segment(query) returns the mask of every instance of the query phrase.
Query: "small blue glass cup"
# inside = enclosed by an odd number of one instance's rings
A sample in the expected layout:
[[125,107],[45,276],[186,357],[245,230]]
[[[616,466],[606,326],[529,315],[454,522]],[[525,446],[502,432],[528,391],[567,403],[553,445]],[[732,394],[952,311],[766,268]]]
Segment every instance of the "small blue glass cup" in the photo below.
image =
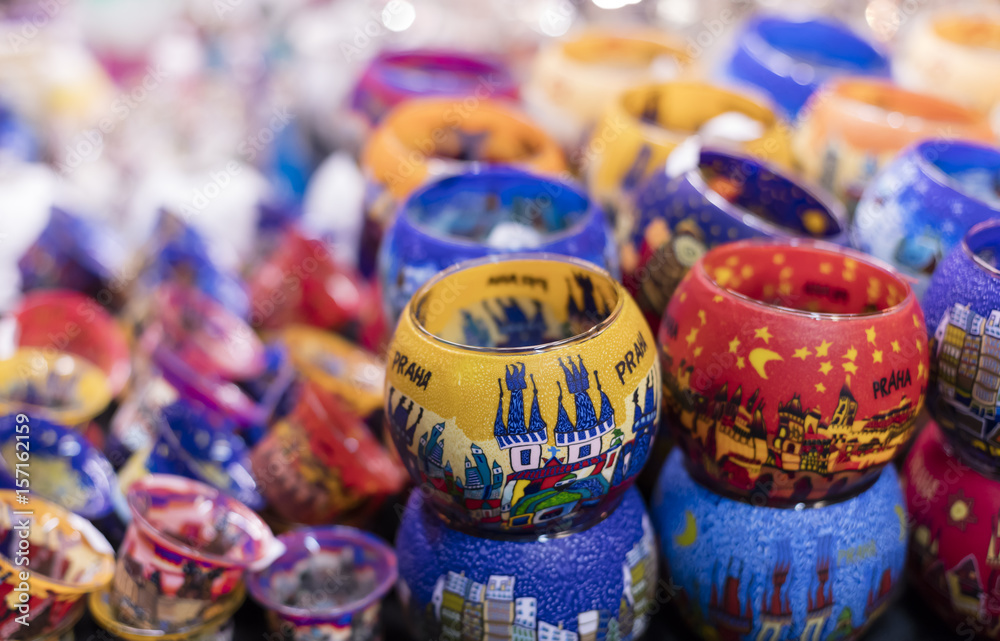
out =
[[774,16],[762,16],[749,21],[737,39],[736,48],[727,66],[727,73],[732,79],[752,85],[765,92],[793,120],[813,93],[825,80],[837,75],[890,77],[890,64],[886,55],[838,21],[822,18],[801,21]]
[[642,184],[633,202],[635,224],[629,242],[622,248],[621,259],[625,286],[633,295],[652,327],[658,327],[664,310],[676,287],[695,261],[711,248],[724,243],[755,238],[781,238],[802,237],[842,244],[847,242],[847,215],[842,203],[819,187],[806,184],[773,165],[746,155],[718,149],[703,148],[697,166],[673,177],[660,170]]
[[510,639],[641,639],[662,595],[658,581],[655,534],[638,489],[630,488],[617,508],[607,518],[582,531],[542,533],[538,538],[486,538],[452,529],[442,521],[418,491],[411,494],[396,539],[400,578],[399,591],[413,631],[422,639],[485,638],[485,630],[504,630]]
[[969,465],[986,474],[996,474],[1000,469],[1000,308],[1000,218],[974,225],[943,261],[931,280],[922,302],[927,324],[931,375],[927,393],[927,407],[954,447],[961,451],[962,457]]
[[914,280],[914,291],[922,295],[938,265],[971,227],[980,222],[1000,217],[1000,148],[962,140],[936,139],[920,142],[904,151],[878,175],[865,190],[856,211],[851,234],[857,248],[891,263],[904,274]]
[[401,207],[379,250],[378,271],[388,321],[393,325],[414,292],[437,272],[463,261],[498,254],[516,252],[540,252],[566,255],[593,262],[617,276],[619,271],[617,255],[612,235],[602,209],[579,188],[561,180],[506,167],[495,167],[444,178],[429,184],[411,195]]
[[684,452],[675,449],[662,470],[651,505],[652,518],[658,533],[666,581],[672,586],[672,601],[689,627],[702,639],[807,639],[825,641],[856,639],[887,610],[903,585],[909,528],[903,493],[894,466],[887,466],[875,483],[861,494],[839,503],[782,509],[721,497],[695,481],[688,472]]

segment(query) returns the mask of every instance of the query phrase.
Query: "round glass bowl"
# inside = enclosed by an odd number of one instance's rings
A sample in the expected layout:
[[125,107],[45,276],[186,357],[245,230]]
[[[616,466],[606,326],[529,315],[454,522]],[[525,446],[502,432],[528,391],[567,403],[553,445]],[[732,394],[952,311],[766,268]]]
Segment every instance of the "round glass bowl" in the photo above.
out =
[[345,638],[380,639],[379,622],[382,601],[395,584],[398,576],[396,555],[392,548],[375,536],[354,528],[337,526],[301,529],[279,536],[286,552],[265,569],[248,575],[247,584],[253,598],[268,611],[272,627],[293,641],[330,640]]
[[465,260],[519,251],[546,252],[571,256],[596,263],[614,273],[618,272],[617,252],[603,212],[581,189],[567,182],[508,168],[491,168],[438,180],[411,195],[400,209],[394,222],[387,232],[379,254],[379,278],[387,316],[394,323],[415,291],[432,276],[445,268]]
[[650,509],[659,538],[664,571],[674,591],[672,601],[690,629],[703,639],[804,639],[826,641],[857,639],[888,608],[904,583],[908,523],[899,478],[893,466],[888,466],[873,486],[849,500],[821,507],[800,509],[768,508],[718,496],[689,476],[682,451],[674,450],[663,469]]
[[22,624],[15,619],[24,616],[32,635],[44,636],[65,631],[65,623],[79,617],[78,605],[86,594],[102,589],[112,580],[115,562],[114,549],[89,521],[23,490],[19,491],[0,489],[0,593],[5,595],[3,630],[22,629]]
[[7,360],[0,360],[0,415],[22,412],[33,418],[37,417],[44,418],[56,423],[82,429],[95,417],[103,411],[111,401],[111,390],[106,376],[102,370],[91,362],[68,353],[34,348],[20,348]]
[[997,600],[998,578],[992,567],[996,564],[1000,539],[997,529],[997,515],[1000,510],[1000,480],[980,474],[968,467],[962,457],[956,457],[938,426],[931,421],[917,438],[903,468],[907,506],[912,531],[909,555],[909,565],[912,582],[928,607],[960,633],[992,640],[1000,637],[1000,604]]
[[728,63],[726,71],[728,76],[739,82],[744,82],[764,91],[784,112],[787,117],[794,119],[811,94],[820,86],[831,78],[840,75],[889,77],[890,73],[889,60],[885,55],[842,23],[826,18],[798,20],[774,16],[761,16],[748,21],[737,38],[737,46]]
[[659,330],[667,426],[690,458],[692,475],[721,493],[776,506],[843,498],[857,493],[875,481],[882,468],[909,439],[923,402],[929,374],[927,337],[922,312],[908,284],[890,268],[859,253],[821,242],[795,241],[742,241],[717,247],[705,254],[684,278],[667,307]]
[[997,261],[1000,256],[1000,220],[992,220],[975,225],[942,262],[931,281],[923,301],[929,335],[932,377],[928,392],[928,409],[945,433],[968,461],[983,472],[1000,470],[1000,421],[996,415],[1000,402],[1000,374],[993,373],[1000,363],[1000,266]]
[[484,165],[511,165],[542,174],[569,175],[565,160],[557,143],[545,132],[508,104],[495,100],[487,99],[470,102],[448,98],[413,99],[394,109],[370,136],[363,151],[361,162],[369,182],[360,260],[362,272],[370,273],[378,246],[399,205],[416,189],[428,181],[445,176],[474,171]]
[[455,527],[520,535],[558,527],[569,529],[603,518],[615,507],[646,461],[659,422],[660,376],[652,333],[632,299],[610,274],[590,263],[566,257],[522,254],[463,263],[440,274],[420,289],[402,315],[387,353],[386,402],[387,428],[406,467],[430,504]]
[[555,532],[526,541],[482,538],[447,527],[414,491],[405,509],[397,538],[401,595],[413,630],[423,639],[457,638],[462,635],[483,639],[483,631],[502,630],[511,639],[594,639],[604,631],[607,639],[640,639],[660,605],[655,597],[659,588],[655,536],[638,490],[627,490],[620,505],[607,519],[584,531],[562,536]]
[[621,92],[636,85],[674,79],[689,61],[681,43],[665,36],[664,32],[651,29],[620,30],[602,29],[589,29],[569,38],[554,41],[540,51],[534,58],[528,80],[522,90],[522,99],[529,114],[559,141],[564,148],[575,149],[583,144],[586,131],[598,120],[609,103]]
[[993,82],[984,81],[1000,74],[1000,13],[986,5],[967,8],[951,6],[915,16],[915,24],[907,30],[894,61],[894,71],[900,83],[904,86],[958,102],[986,113],[1000,101],[1000,91]]
[[427,49],[398,51],[384,51],[375,56],[361,75],[352,95],[352,108],[366,118],[370,124],[376,124],[390,109],[403,102],[417,97],[448,96],[484,98],[505,98],[517,100],[518,88],[509,71],[499,60],[463,52]]
[[[628,200],[646,177],[663,166],[671,152],[681,143],[697,133],[708,142],[727,145],[780,166],[790,166],[792,161],[788,126],[765,104],[743,94],[702,82],[679,81],[634,87],[621,93],[612,101],[595,127],[585,154],[587,182],[592,195],[603,207],[616,214],[615,233],[622,240],[631,232],[634,222],[628,214]],[[729,127],[716,127],[719,117],[729,120]]]
[[968,230],[977,223],[1000,217],[1000,150],[990,146],[958,140],[934,139],[915,144],[899,155],[866,188],[857,208],[851,232],[853,243],[860,250],[892,263],[905,275],[911,278],[918,295],[923,294],[934,271],[951,249],[957,245]]
[[806,237],[838,243],[846,242],[847,217],[842,204],[822,190],[802,183],[783,170],[745,155],[705,148],[701,151],[697,166],[676,176],[660,171],[653,174],[637,192],[633,203],[635,226],[628,242],[623,246],[621,259],[625,285],[633,295],[652,326],[658,327],[661,315],[681,279],[698,259],[710,248],[724,243],[758,237]]
[[943,99],[902,89],[885,80],[865,78],[835,78],[814,94],[804,109],[792,142],[797,161],[804,176],[829,190],[853,211],[864,189],[879,169],[893,159],[899,151],[911,144],[925,139],[947,137],[991,143],[994,135],[984,115]]

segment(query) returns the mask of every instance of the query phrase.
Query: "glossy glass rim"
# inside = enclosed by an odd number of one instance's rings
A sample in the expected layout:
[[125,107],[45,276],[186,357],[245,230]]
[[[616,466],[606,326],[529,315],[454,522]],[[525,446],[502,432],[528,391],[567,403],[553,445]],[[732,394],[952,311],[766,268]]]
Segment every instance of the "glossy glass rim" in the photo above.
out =
[[[813,69],[832,66],[843,72],[855,75],[863,75],[872,71],[890,72],[890,64],[885,54],[841,21],[819,16],[807,17],[803,20],[777,15],[764,15],[756,18],[748,26],[741,41],[742,48],[767,71],[783,79],[790,80],[792,78],[782,72],[775,63],[779,60],[788,64],[804,64]],[[791,53],[785,48],[774,43],[773,34],[765,34],[763,30],[779,24],[783,25],[825,29],[828,33],[850,41],[850,46],[863,50],[870,61],[866,63],[853,64],[849,67],[832,64],[826,61],[847,61],[842,49],[832,49],[822,52],[823,62],[803,62],[800,57]],[[817,86],[822,84],[823,78],[816,74],[813,80],[801,87]]]
[[[419,288],[410,299],[401,317],[406,317],[420,335],[445,346],[469,353],[505,356],[525,354],[538,355],[550,352],[597,337],[617,321],[624,309],[626,292],[621,284],[607,271],[597,265],[578,258],[545,252],[539,253],[528,253],[520,252],[500,254],[460,262],[438,273]],[[418,314],[420,308],[431,289],[459,272],[492,264],[521,261],[530,261],[560,263],[574,266],[606,280],[612,284],[616,297],[616,304],[606,317],[582,333],[547,343],[530,346],[508,347],[484,347],[472,346],[447,340],[431,332],[419,321]]]
[[[872,256],[825,241],[799,238],[779,239],[756,238],[724,244],[712,249],[698,260],[696,268],[709,285],[723,295],[732,297],[738,301],[771,311],[814,319],[832,321],[858,319],[892,315],[907,307],[915,297],[912,286],[894,269],[886,263]],[[870,312],[848,313],[814,312],[768,303],[722,286],[708,273],[705,267],[705,257],[719,249],[736,250],[746,247],[772,245],[776,250],[784,247],[793,248],[805,248],[812,247],[826,254],[846,256],[860,263],[864,263],[888,274],[906,289],[906,294],[899,302],[885,309]]]
[[[928,125],[935,123],[953,124],[964,127],[976,126],[984,122],[989,127],[988,121],[980,118],[971,110],[957,103],[926,93],[905,88],[897,84],[890,78],[874,76],[842,76],[831,81],[826,89],[830,98],[844,104],[844,110],[852,119],[865,121],[895,131],[909,130],[904,124],[915,120]],[[951,112],[952,116],[929,118],[910,111],[891,110],[879,105],[844,94],[844,88],[852,85],[866,85],[877,90],[882,94],[893,94],[903,99],[901,102],[911,102],[915,98],[944,110]],[[902,126],[894,127],[884,122],[884,118],[873,119],[868,116],[875,114],[899,113],[905,118]],[[816,104],[827,102],[818,97]]]
[[[416,220],[409,211],[411,201],[422,197],[445,181],[494,176],[517,178],[538,183],[540,195],[548,193],[542,185],[547,185],[570,191],[581,198],[586,205],[578,220],[571,225],[555,232],[547,232],[541,236],[545,245],[569,238],[585,230],[597,216],[603,216],[603,210],[591,196],[584,190],[555,176],[551,176],[520,168],[516,165],[490,164],[473,161],[475,165],[467,171],[456,174],[440,176],[420,186],[402,201],[398,209],[398,217],[418,232],[433,240],[450,243],[468,248],[480,248],[508,255],[514,253],[501,249],[491,248],[486,244],[458,236],[441,233]],[[519,248],[515,253],[526,253],[530,248]]]
[[991,228],[996,228],[1000,227],[1000,218],[993,218],[976,224],[967,231],[963,236],[960,242],[963,251],[972,261],[975,265],[995,278],[1000,278],[1000,268],[992,266],[977,255],[971,248],[968,243],[968,239],[972,236]]
[[[928,153],[937,147],[974,149],[990,153],[997,158],[997,170],[1000,170],[1000,149],[989,144],[967,139],[932,138],[924,140],[912,145],[910,149],[921,171],[931,180],[937,184],[981,205],[985,208],[993,211],[1000,217],[1000,206],[994,206],[982,199],[969,193],[962,184],[938,166],[935,161],[928,157]],[[905,151],[899,156],[900,160],[906,159],[907,155]]]
[[[260,571],[248,573],[246,580],[247,586],[254,600],[268,609],[285,616],[304,619],[333,619],[348,614],[361,612],[377,601],[383,598],[394,586],[398,578],[398,564],[395,551],[390,545],[371,533],[352,527],[340,525],[320,526],[297,529],[279,536],[278,540],[286,546],[286,552],[274,562],[277,563],[283,557],[294,554],[303,559],[310,556],[301,554],[301,550],[293,550],[291,546],[293,541],[297,547],[302,547],[305,537],[315,537],[332,538],[348,545],[353,544],[375,552],[385,563],[388,573],[368,594],[338,607],[317,610],[285,605],[274,600],[263,585],[264,576],[270,572],[274,564]],[[320,543],[320,548],[333,547]]]
[[[712,205],[721,210],[735,220],[754,230],[765,234],[769,233],[783,237],[801,237],[805,239],[829,242],[845,237],[849,228],[846,210],[842,203],[819,185],[806,184],[795,179],[775,165],[753,157],[752,155],[715,146],[706,146],[699,149],[699,166],[685,172],[684,176],[700,194],[710,201]],[[749,210],[725,199],[705,182],[702,166],[701,154],[706,152],[727,157],[741,163],[748,162],[801,190],[822,205],[828,215],[839,227],[837,233],[821,237],[809,235],[804,237],[793,228],[773,223]]]

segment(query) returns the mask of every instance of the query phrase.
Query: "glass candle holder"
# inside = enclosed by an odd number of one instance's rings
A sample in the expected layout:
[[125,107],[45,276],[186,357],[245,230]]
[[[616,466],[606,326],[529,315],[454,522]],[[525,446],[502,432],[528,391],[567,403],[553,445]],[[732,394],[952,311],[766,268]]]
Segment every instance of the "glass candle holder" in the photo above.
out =
[[386,51],[379,54],[371,61],[360,77],[351,97],[352,109],[364,116],[371,125],[378,123],[387,112],[400,103],[417,97],[444,96],[518,99],[518,88],[510,72],[499,60],[464,52],[426,49],[403,51]]
[[65,624],[79,617],[78,603],[87,594],[103,588],[112,580],[114,565],[114,550],[92,524],[81,517],[23,490],[0,490],[0,589],[3,605],[0,609],[0,630],[5,638],[17,638],[16,633],[28,629],[32,635],[46,635],[65,631]]
[[400,204],[416,189],[426,182],[445,176],[474,171],[484,165],[514,165],[534,172],[553,175],[568,174],[565,158],[557,143],[544,131],[511,106],[497,100],[485,99],[469,103],[463,100],[447,98],[423,98],[410,101],[393,110],[368,139],[362,154],[362,162],[368,181],[360,262],[362,273],[370,274],[374,267],[374,257],[386,229]]
[[841,498],[858,493],[871,484],[912,433],[916,418],[922,407],[929,374],[927,337],[922,313],[907,283],[889,267],[856,252],[813,241],[742,241],[717,247],[705,254],[682,281],[665,312],[659,331],[667,424],[691,460],[691,473],[721,493],[777,506]]
[[656,431],[660,403],[659,364],[652,351],[652,334],[633,301],[612,275],[589,263],[566,257],[519,255],[463,263],[439,274],[418,291],[402,315],[387,353],[386,402],[387,429],[408,470],[430,504],[455,527],[520,535],[558,526],[568,530],[605,517],[614,507],[644,465]]
[[658,327],[662,313],[680,281],[691,267],[709,248],[732,241],[761,237],[781,238],[804,237],[842,244],[847,240],[847,217],[843,206],[825,191],[807,184],[778,168],[745,155],[705,148],[701,151],[697,166],[675,177],[661,171],[653,174],[636,193],[633,217],[636,224],[622,250],[622,268],[625,283],[652,326]]
[[491,168],[439,180],[414,193],[401,207],[381,246],[379,256],[379,277],[387,317],[394,323],[415,291],[432,276],[445,268],[465,260],[520,251],[546,252],[572,256],[593,262],[614,273],[618,272],[617,252],[602,210],[579,188],[567,182],[508,168]]
[[250,574],[247,581],[252,596],[268,613],[272,626],[286,641],[332,641],[345,638],[381,639],[379,621],[382,601],[395,584],[398,576],[396,555],[392,548],[375,536],[354,528],[338,526],[298,529],[278,537],[287,551],[266,569]]
[[703,133],[708,142],[730,146],[780,166],[790,166],[792,161],[788,126],[765,104],[751,97],[706,83],[679,80],[667,83],[634,87],[618,95],[595,126],[586,154],[585,173],[590,192],[601,205],[616,215],[616,236],[623,241],[632,230],[635,221],[629,216],[628,201],[645,178],[663,166],[671,152],[681,143],[697,133],[717,117],[738,118],[741,130],[728,133],[740,136],[739,140]]
[[243,574],[246,569],[265,567],[285,551],[265,523],[247,507],[210,486],[185,478],[169,475],[150,475],[135,481],[128,490],[127,499],[132,519],[120,550],[109,600],[109,618],[131,627],[176,634],[211,619],[231,607],[230,598],[243,591]]
[[910,279],[919,296],[923,294],[935,270],[971,227],[980,222],[1000,217],[1000,194],[997,179],[1000,168],[1000,151],[989,146],[958,140],[935,139],[917,143],[899,155],[866,188],[856,211],[851,233],[854,245],[865,252],[890,262]]
[[1000,634],[1000,587],[995,573],[987,569],[994,565],[1000,540],[996,518],[1000,505],[1000,480],[995,476],[984,476],[969,467],[965,458],[952,451],[941,429],[931,421],[917,438],[903,468],[907,508],[912,530],[909,557],[909,565],[912,582],[926,605],[960,634],[995,640]]
[[749,21],[738,36],[736,48],[726,67],[727,75],[738,81],[747,83],[761,89],[782,108],[786,117],[794,119],[811,94],[822,84],[839,75],[890,77],[890,65],[887,56],[841,22],[827,18],[798,20],[775,16],[760,16]]
[[245,600],[246,590],[242,585],[222,599],[218,606],[205,611],[203,615],[189,625],[168,629],[152,629],[135,625],[119,618],[120,614],[113,605],[111,590],[105,589],[92,593],[88,599],[89,612],[95,621],[106,633],[110,634],[113,641],[233,641],[235,627],[233,618]]
[[399,560],[400,594],[413,629],[421,639],[440,639],[465,634],[479,638],[486,631],[502,630],[513,639],[597,639],[603,630],[609,638],[640,639],[660,606],[656,599],[658,580],[655,536],[639,492],[632,487],[607,519],[573,535],[561,535],[555,530],[528,540],[482,537],[449,528],[414,491],[403,513],[396,543]]
[[930,346],[932,378],[928,391],[928,409],[946,434],[972,465],[985,472],[1000,469],[1000,444],[997,440],[997,407],[1000,403],[994,371],[996,345],[1000,345],[1000,270],[997,263],[1000,247],[1000,221],[994,219],[974,226],[944,260],[932,279],[923,303],[926,314]]
[[893,466],[888,466],[874,484],[859,495],[839,503],[803,509],[770,508],[721,497],[696,482],[686,470],[684,453],[675,449],[662,470],[650,513],[659,536],[664,572],[675,588],[673,603],[683,619],[699,637],[740,640],[793,638],[829,641],[857,638],[889,608],[903,584],[909,526],[899,479]]
[[989,143],[994,136],[985,116],[946,100],[900,88],[885,80],[862,78],[837,78],[812,95],[804,109],[792,141],[796,159],[804,176],[831,191],[853,211],[865,188],[879,170],[907,146],[924,139],[948,137]]
[[636,85],[671,80],[680,74],[690,59],[682,43],[667,36],[661,31],[650,29],[619,30],[591,28],[572,37],[553,42],[541,50],[534,58],[530,73],[522,92],[522,99],[529,114],[557,139],[564,148],[575,149],[584,144],[587,130],[597,122],[608,105],[619,93]]
[[1000,91],[992,83],[982,81],[1000,73],[1000,13],[984,6],[965,9],[950,7],[919,15],[903,37],[894,64],[894,72],[902,85],[917,91],[927,92],[987,113],[1000,101]]
[[0,415],[22,412],[33,417],[41,417],[60,424],[84,429],[92,419],[102,412],[111,401],[111,390],[106,376],[102,370],[91,362],[68,353],[31,348],[20,348],[7,360],[0,360]]

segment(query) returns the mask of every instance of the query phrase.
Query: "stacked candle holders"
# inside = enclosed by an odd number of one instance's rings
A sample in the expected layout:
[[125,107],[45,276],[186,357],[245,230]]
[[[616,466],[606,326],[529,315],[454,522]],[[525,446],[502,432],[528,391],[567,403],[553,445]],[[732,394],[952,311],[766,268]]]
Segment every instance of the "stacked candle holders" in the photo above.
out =
[[905,463],[906,497],[913,529],[909,565],[913,583],[931,609],[965,638],[1000,638],[1000,455],[997,440],[995,351],[1000,341],[1000,280],[996,259],[1000,241],[1000,221],[992,220],[973,226],[935,271],[924,297],[931,359],[931,383],[928,389],[928,408],[935,421],[921,434]]
[[652,510],[663,560],[681,617],[703,639],[856,639],[887,608],[903,578],[908,529],[903,495],[891,459],[910,438],[923,402],[929,374],[927,339],[923,316],[909,285],[890,268],[863,255],[831,244],[802,240],[749,240],[720,246],[707,252],[684,277],[667,307],[660,328],[665,420],[678,444],[660,474]]
[[516,254],[459,263],[427,282],[404,309],[389,349],[386,383],[387,430],[417,486],[404,509],[396,543],[402,597],[414,630],[424,639],[495,638],[640,638],[656,608],[657,567],[655,537],[643,502],[633,484],[651,450],[659,417],[661,380],[651,331],[633,300],[608,272],[584,260],[544,254]]

